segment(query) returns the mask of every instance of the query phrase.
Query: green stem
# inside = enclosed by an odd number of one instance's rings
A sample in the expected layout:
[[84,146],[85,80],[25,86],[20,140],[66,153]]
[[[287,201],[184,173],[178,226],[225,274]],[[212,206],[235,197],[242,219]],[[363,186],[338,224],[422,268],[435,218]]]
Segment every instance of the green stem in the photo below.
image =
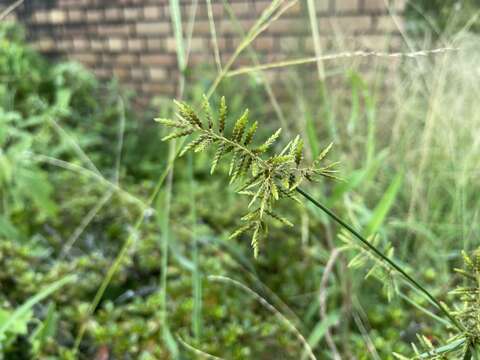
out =
[[317,207],[323,211],[340,225],[347,230],[365,245],[368,249],[400,274],[410,283],[427,297],[431,302],[435,304],[444,315],[461,331],[466,331],[463,327],[435,297],[413,278],[409,275],[398,265],[394,261],[390,259],[368,241],[358,232],[352,227],[341,219],[333,212],[325,206],[316,200],[310,195],[300,188],[296,188],[297,192],[299,193]]

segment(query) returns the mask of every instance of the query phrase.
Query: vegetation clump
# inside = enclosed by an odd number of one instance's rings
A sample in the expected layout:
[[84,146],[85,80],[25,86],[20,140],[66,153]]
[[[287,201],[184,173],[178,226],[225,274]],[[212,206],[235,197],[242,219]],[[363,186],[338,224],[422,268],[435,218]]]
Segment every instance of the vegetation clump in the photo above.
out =
[[323,150],[311,165],[302,167],[303,153],[303,140],[298,136],[293,140],[287,143],[280,152],[267,156],[266,154],[279,137],[281,129],[277,130],[264,142],[260,145],[253,144],[255,134],[257,130],[258,122],[256,121],[249,125],[249,113],[247,108],[237,120],[228,135],[225,129],[227,125],[227,107],[224,96],[221,100],[216,122],[213,117],[209,102],[205,96],[202,105],[204,113],[204,118],[196,113],[187,103],[175,101],[178,111],[174,119],[157,118],[158,123],[179,130],[163,137],[164,141],[193,135],[197,136],[184,147],[180,154],[184,154],[188,151],[200,152],[210,147],[217,147],[211,165],[212,175],[219,161],[227,155],[231,155],[229,168],[230,184],[236,184],[238,193],[250,197],[248,208],[252,209],[240,219],[247,223],[237,229],[230,237],[234,238],[249,230],[253,233],[251,243],[256,258],[259,250],[259,240],[266,237],[268,229],[266,218],[270,217],[288,226],[293,226],[291,222],[275,212],[274,208],[275,202],[283,198],[295,198],[295,191],[304,180],[314,181],[320,176],[335,179],[335,162],[322,167],[322,162],[331,148],[331,144]]

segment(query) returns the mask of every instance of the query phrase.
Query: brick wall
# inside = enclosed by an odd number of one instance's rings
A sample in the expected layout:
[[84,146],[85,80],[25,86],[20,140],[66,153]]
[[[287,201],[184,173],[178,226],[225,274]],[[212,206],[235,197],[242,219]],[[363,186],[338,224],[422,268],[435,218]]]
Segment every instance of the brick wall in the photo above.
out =
[[[158,94],[172,95],[175,90],[178,75],[175,41],[170,16],[169,0],[25,0],[24,4],[16,10],[15,18],[26,25],[30,39],[34,46],[47,55],[62,56],[77,60],[89,67],[99,76],[106,79],[115,76],[124,84],[133,89],[145,99]],[[346,49],[387,50],[399,45],[398,28],[391,16],[391,11],[401,14],[406,0],[390,0],[390,15],[385,0],[315,0],[322,46],[327,51],[342,39]],[[314,54],[313,45],[305,0],[301,0],[284,14],[252,43],[262,62],[267,62]],[[189,59],[189,67],[210,64],[214,70],[214,58],[206,2],[198,1]],[[222,0],[212,0],[213,12],[221,57],[223,63],[233,53],[241,38],[224,7]],[[246,31],[271,2],[263,0],[230,0],[230,4],[238,20]],[[192,11],[192,2],[181,0],[181,9],[184,29],[188,29],[188,20]],[[241,57],[237,65],[248,64],[248,57]],[[4,5],[10,1],[0,0],[0,5]]]

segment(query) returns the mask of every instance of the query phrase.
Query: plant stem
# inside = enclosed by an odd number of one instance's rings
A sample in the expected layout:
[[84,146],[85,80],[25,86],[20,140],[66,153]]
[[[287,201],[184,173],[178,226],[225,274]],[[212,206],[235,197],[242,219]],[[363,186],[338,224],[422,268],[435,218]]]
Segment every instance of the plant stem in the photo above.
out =
[[410,283],[421,292],[433,303],[438,307],[441,311],[452,323],[456,327],[463,332],[465,329],[449,312],[442,303],[438,300],[427,290],[413,278],[409,275],[398,265],[394,261],[390,259],[374,246],[352,227],[335,214],[335,213],[316,200],[310,195],[300,188],[295,189],[309,201],[324,212],[341,226],[347,230],[359,240],[373,253],[386,263],[393,269],[399,273]]

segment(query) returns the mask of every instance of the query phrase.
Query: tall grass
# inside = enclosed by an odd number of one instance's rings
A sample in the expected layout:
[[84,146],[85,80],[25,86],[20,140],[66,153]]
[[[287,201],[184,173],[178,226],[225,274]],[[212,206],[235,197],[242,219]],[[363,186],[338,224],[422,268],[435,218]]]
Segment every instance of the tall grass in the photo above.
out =
[[[215,256],[224,257],[219,261],[244,269],[248,279],[263,292],[258,293],[230,277],[211,276],[207,279],[235,286],[256,299],[292,331],[305,349],[294,356],[343,358],[351,355],[353,341],[361,340],[373,358],[387,358],[387,349],[376,349],[382,336],[368,325],[378,307],[401,307],[409,320],[414,319],[401,300],[442,326],[449,324],[409,287],[402,285],[397,290],[400,300],[393,298],[390,305],[380,305],[374,293],[380,289],[363,279],[365,272],[349,270],[350,251],[339,242],[340,227],[344,227],[424,293],[452,323],[457,322],[443,304],[447,290],[455,286],[451,268],[459,262],[461,249],[475,249],[479,229],[480,189],[478,165],[480,158],[480,117],[477,104],[480,93],[480,86],[476,78],[480,57],[479,38],[462,32],[454,40],[444,39],[443,49],[429,52],[436,44],[417,44],[405,34],[409,52],[369,51],[349,48],[321,49],[314,1],[307,0],[307,9],[314,47],[314,54],[274,63],[263,63],[251,44],[273,22],[288,11],[295,1],[273,1],[248,32],[237,26],[238,35],[243,39],[226,64],[221,64],[210,1],[206,2],[217,70],[207,94],[212,97],[224,83],[242,81],[241,76],[260,76],[271,107],[284,127],[306,134],[310,157],[318,155],[325,142],[333,138],[337,144],[336,156],[342,159],[343,182],[311,190],[314,196],[300,189],[301,194],[317,206],[306,206],[303,214],[302,243],[298,258],[288,252],[295,248],[280,241],[276,244],[291,262],[280,268],[281,285],[268,283],[276,274],[268,273],[270,264],[264,259],[255,264],[233,244],[216,235],[214,240],[203,240],[198,230],[204,220],[197,192],[201,182],[195,178],[195,163],[191,156],[187,162],[188,196],[188,256],[191,260],[192,308],[188,327],[197,345],[215,341],[205,337],[204,327],[209,320],[205,308],[202,266],[209,263],[203,244],[219,243]],[[174,165],[182,143],[170,145],[167,164],[150,195],[145,200],[121,188],[119,178],[125,118],[120,120],[115,177],[107,180],[76,142],[52,119],[51,125],[74,150],[84,167],[57,159],[29,154],[32,158],[78,172],[94,180],[109,191],[85,217],[64,246],[65,254],[114,193],[140,209],[136,221],[92,300],[73,346],[78,349],[86,331],[89,318],[93,316],[113,278],[124,262],[134,251],[145,219],[155,206],[159,244],[161,249],[160,280],[161,303],[158,315],[162,319],[164,343],[173,357],[181,357],[177,341],[198,356],[216,357],[194,347],[179,337],[169,314],[169,267],[177,265],[168,257],[177,232],[174,206],[181,194],[175,193]],[[307,87],[300,76],[289,84],[290,101],[279,102],[267,72],[275,69],[288,75],[301,73],[308,64],[316,65],[318,77],[313,94],[299,90]],[[171,0],[172,25],[175,34],[178,64],[181,74],[177,97],[182,99],[186,88],[189,47],[182,19],[178,0]],[[379,69],[373,81],[356,67],[355,61],[369,57],[380,63],[401,58],[404,63],[387,88],[377,85],[383,80]],[[322,273],[304,272],[295,282],[314,282],[316,286],[310,294],[297,294],[298,286],[287,275],[296,261],[307,264],[322,263]],[[394,249],[398,263],[371,248],[370,237],[375,235]],[[234,69],[235,62],[244,51],[251,57],[254,66]],[[288,237],[300,248],[299,232],[287,232]],[[236,20],[230,5],[225,1],[225,10],[232,19]],[[196,15],[193,9],[188,25],[191,30]],[[342,83],[338,92],[328,81]],[[29,306],[47,295],[47,288]],[[301,296],[307,301],[297,302],[293,296]],[[449,48],[460,48],[460,52],[448,52]],[[274,288],[274,293],[264,286],[263,282]],[[256,312],[253,306],[242,310]],[[357,228],[365,229],[363,235],[358,233]],[[351,67],[346,76],[344,66]],[[328,217],[317,208],[327,211]]]

